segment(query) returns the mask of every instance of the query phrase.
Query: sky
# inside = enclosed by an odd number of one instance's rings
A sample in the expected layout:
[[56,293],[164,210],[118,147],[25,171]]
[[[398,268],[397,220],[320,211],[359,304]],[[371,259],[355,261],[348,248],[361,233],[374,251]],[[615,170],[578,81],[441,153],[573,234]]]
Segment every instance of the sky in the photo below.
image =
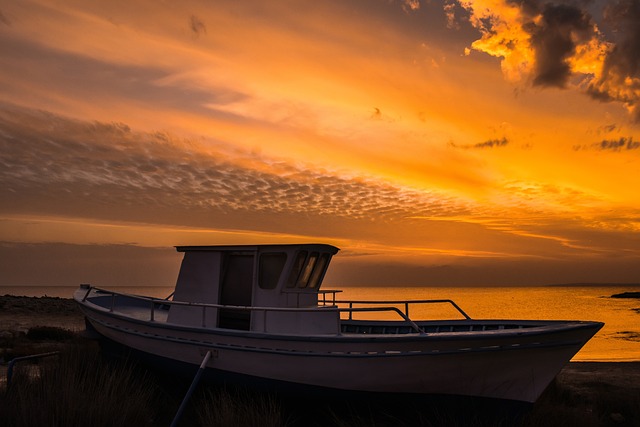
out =
[[341,247],[324,282],[339,285],[532,285],[566,283],[640,283],[640,0],[375,0],[279,1],[23,0],[0,4],[0,285],[34,285],[165,286],[174,284],[181,259],[174,245],[321,242]]

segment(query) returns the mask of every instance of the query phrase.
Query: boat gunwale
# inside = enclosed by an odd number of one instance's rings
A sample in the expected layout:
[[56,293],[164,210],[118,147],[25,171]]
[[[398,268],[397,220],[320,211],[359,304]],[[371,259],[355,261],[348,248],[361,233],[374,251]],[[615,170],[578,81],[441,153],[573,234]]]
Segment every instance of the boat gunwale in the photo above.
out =
[[[461,348],[446,350],[377,351],[329,351],[323,352],[317,351],[261,347],[246,345],[231,344],[209,341],[189,339],[164,335],[152,334],[130,329],[118,327],[96,319],[91,319],[109,329],[122,333],[159,341],[168,341],[193,346],[237,351],[275,354],[291,356],[346,358],[370,358],[393,357],[443,356],[455,354],[470,354],[477,353],[511,351],[574,346],[584,344],[583,340],[569,340],[545,342],[537,342],[522,344],[516,343],[508,345],[499,345],[483,346],[475,348]],[[361,339],[353,342],[362,343]]]
[[[434,333],[420,333],[416,332],[398,334],[390,333],[378,334],[370,333],[300,334],[270,333],[258,331],[195,326],[140,319],[110,310],[103,306],[87,301],[79,300],[74,294],[74,299],[85,309],[125,321],[154,328],[190,332],[271,340],[327,342],[386,342],[435,341],[453,341],[463,338],[467,340],[482,340],[488,337],[503,338],[514,336],[524,336],[531,337],[548,335],[554,333],[572,331],[580,329],[602,329],[603,322],[567,320],[518,320],[482,319],[436,320],[417,321],[418,326],[424,327],[430,324],[468,325],[477,324],[514,324],[533,325],[525,328],[494,329],[482,331],[446,331]],[[374,322],[378,321],[354,320],[340,319],[340,322]],[[152,298],[155,302],[162,304],[166,300]],[[409,326],[404,321],[394,321],[404,326]],[[320,308],[306,310],[308,311],[321,310]],[[119,295],[138,297],[128,294]]]

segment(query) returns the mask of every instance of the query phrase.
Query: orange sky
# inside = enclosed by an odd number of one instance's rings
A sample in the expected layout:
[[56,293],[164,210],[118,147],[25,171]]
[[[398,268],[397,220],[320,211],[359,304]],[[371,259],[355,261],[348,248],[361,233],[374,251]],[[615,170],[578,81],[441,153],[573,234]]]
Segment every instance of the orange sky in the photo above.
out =
[[[578,2],[534,0],[519,6],[503,0],[454,1],[355,0],[312,2],[284,1],[36,1],[27,0],[0,5],[0,237],[2,284],[172,284],[177,262],[170,246],[188,244],[327,242],[343,248],[326,280],[339,284],[517,284],[572,282],[640,282],[640,111],[637,106],[640,95],[640,7],[632,0],[595,1],[582,8]],[[101,267],[108,259],[117,274]]]

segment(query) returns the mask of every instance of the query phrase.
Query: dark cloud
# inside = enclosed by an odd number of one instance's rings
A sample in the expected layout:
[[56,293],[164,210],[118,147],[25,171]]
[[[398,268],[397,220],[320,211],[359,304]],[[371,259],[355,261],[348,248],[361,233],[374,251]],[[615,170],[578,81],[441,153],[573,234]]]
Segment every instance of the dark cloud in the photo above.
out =
[[207,33],[206,27],[204,23],[197,17],[195,15],[191,15],[189,21],[191,30],[197,38],[198,37]]
[[618,125],[616,124],[610,124],[608,125],[604,125],[598,128],[599,133],[600,132],[609,133],[614,132],[617,128],[618,130]]
[[605,22],[612,27],[612,36],[614,40],[614,45],[605,59],[603,71],[601,77],[589,85],[588,93],[596,99],[604,101],[619,101],[624,103],[634,115],[635,120],[640,121],[640,110],[638,106],[640,99],[640,0],[620,0],[607,3],[604,14]]
[[586,150],[611,151],[619,152],[624,151],[636,150],[640,149],[640,142],[633,140],[633,137],[620,137],[622,138],[611,140],[613,139],[605,139],[599,142],[588,145],[578,145],[573,148],[577,151]]
[[576,7],[568,5],[546,3],[538,19],[530,21],[523,26],[526,31],[531,34],[530,43],[535,52],[535,67],[533,85],[564,87],[568,81],[572,73],[568,60],[575,54],[576,48],[580,43],[584,43],[596,36],[595,26],[591,18],[586,12]]
[[457,148],[468,149],[481,149],[505,147],[509,144],[509,140],[505,137],[499,139],[492,139],[482,142],[474,144],[468,145],[457,145],[453,143],[450,143],[450,146]]
[[[594,99],[606,102],[621,102],[636,121],[640,121],[640,27],[640,0],[593,1],[587,0],[504,0],[505,9],[498,3],[491,9],[480,7],[475,10],[473,0],[459,3],[471,13],[471,23],[482,33],[481,44],[472,44],[475,48],[502,59],[503,71],[514,81],[527,77],[534,86],[566,88],[570,81]],[[525,37],[518,33],[524,31]]]
[[508,145],[509,142],[506,137],[501,138],[503,139],[497,139],[489,140],[474,145],[473,148],[487,148],[502,147]]

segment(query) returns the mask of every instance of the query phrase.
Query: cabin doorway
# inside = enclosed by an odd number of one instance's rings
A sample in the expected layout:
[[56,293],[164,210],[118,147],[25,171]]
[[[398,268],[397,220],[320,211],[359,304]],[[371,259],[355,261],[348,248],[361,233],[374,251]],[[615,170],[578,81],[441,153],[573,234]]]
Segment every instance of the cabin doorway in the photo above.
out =
[[[221,305],[250,306],[252,301],[253,271],[254,256],[251,252],[239,253],[228,253],[224,255],[219,301]],[[249,310],[229,309],[220,309],[219,313],[218,326],[222,328],[245,330],[250,330],[250,317],[251,313]]]

